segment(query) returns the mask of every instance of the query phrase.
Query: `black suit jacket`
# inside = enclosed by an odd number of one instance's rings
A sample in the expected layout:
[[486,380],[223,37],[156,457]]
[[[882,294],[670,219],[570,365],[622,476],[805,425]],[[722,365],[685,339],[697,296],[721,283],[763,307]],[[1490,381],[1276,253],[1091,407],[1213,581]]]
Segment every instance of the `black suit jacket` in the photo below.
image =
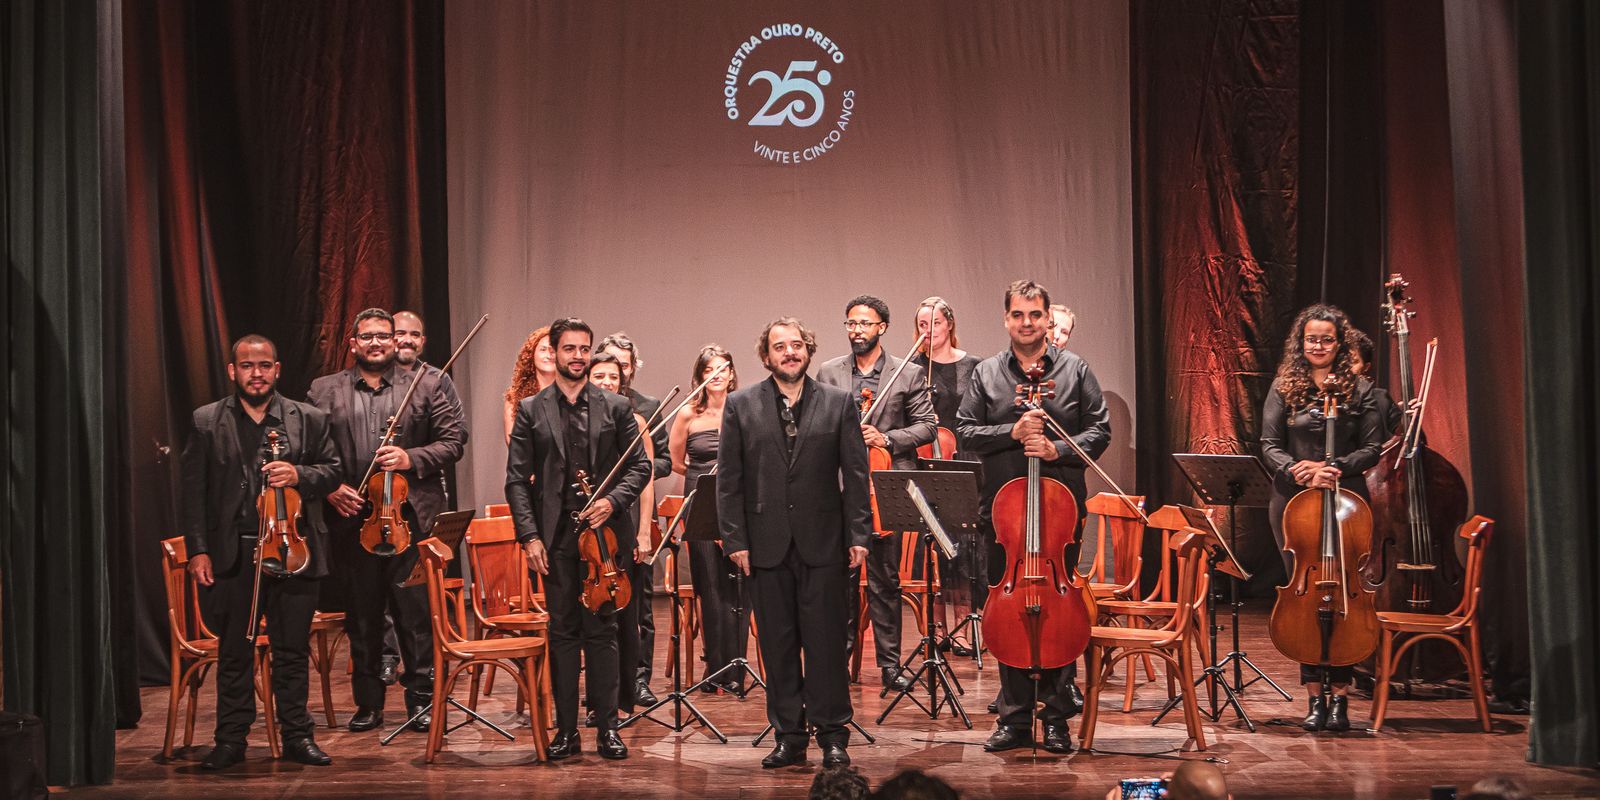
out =
[[[240,453],[236,418],[240,401],[233,395],[196,409],[192,416],[192,427],[181,454],[182,495],[181,524],[188,555],[209,554],[217,574],[230,571],[241,557],[237,521],[243,505],[259,499],[249,491],[252,470],[260,469],[258,453]],[[313,561],[304,577],[321,577],[327,573],[327,558],[321,498],[338,486],[341,466],[330,439],[327,415],[312,406],[275,395],[269,404],[268,413],[282,421],[287,445],[283,460],[296,465],[299,475],[297,489],[302,499],[301,533],[307,537]]]
[[[401,472],[408,484],[408,501],[417,516],[418,529],[414,532],[419,538],[428,531],[437,515],[446,509],[445,490],[440,477],[445,468],[461,459],[468,438],[459,401],[443,372],[410,370],[395,366],[387,373],[394,403],[398,403],[414,380],[422,381],[412,397],[409,408],[399,413],[399,430],[394,444],[405,449],[411,460],[411,469]],[[360,491],[359,482],[369,466],[370,453],[375,442],[358,442],[357,437],[366,434],[349,422],[357,413],[355,381],[360,378],[357,366],[313,380],[307,399],[330,416],[332,441],[341,461],[340,481]]]
[[729,395],[724,409],[718,454],[717,509],[726,553],[749,550],[751,565],[769,569],[782,562],[792,542],[807,565],[846,564],[850,546],[868,547],[872,522],[868,491],[868,458],[855,405],[849,392],[806,378],[802,394],[798,436],[792,457],[787,454],[777,404],[778,390],[773,378]]
[[[519,402],[508,448],[506,491],[519,542],[541,538],[552,552],[576,545],[572,537],[560,535],[569,528],[562,524],[562,497],[565,486],[566,445],[558,402],[559,385],[554,384]],[[586,383],[583,390],[589,406],[588,428],[593,485],[604,479],[639,432],[629,399]],[[619,554],[630,555],[638,520],[634,507],[652,472],[642,446],[634,446],[608,489],[595,486],[614,505],[613,519],[606,524],[618,535]],[[530,474],[537,477],[533,485],[528,482]]]
[[[927,389],[922,367],[908,363],[893,384],[874,403],[872,425],[885,435],[894,468],[900,470],[916,469],[916,451],[918,447],[931,443],[937,432],[938,420]],[[846,355],[826,361],[818,370],[817,381],[851,392],[853,388],[853,355]],[[885,353],[879,379],[880,388],[887,383],[904,360]]]

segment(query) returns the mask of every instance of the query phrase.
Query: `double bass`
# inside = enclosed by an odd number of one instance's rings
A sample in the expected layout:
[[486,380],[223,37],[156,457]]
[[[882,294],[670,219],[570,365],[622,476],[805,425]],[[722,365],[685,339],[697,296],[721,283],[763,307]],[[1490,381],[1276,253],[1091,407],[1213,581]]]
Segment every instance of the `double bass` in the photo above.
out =
[[[1025,670],[1054,669],[1073,663],[1087,648],[1094,616],[1087,586],[1067,559],[1066,548],[1075,541],[1079,516],[1077,501],[1062,482],[1042,476],[1040,458],[1028,457],[1028,475],[1010,480],[997,492],[991,507],[996,540],[1005,552],[1005,571],[999,582],[990,588],[982,619],[982,636],[993,656],[1003,664]],[[1044,367],[1037,363],[1026,370],[1027,382],[1018,386],[1017,406],[1036,410],[1043,399],[1054,397],[1054,381],[1043,382]]]
[[[1407,293],[1410,284],[1399,274],[1392,274],[1386,284],[1387,298],[1383,305],[1385,329],[1396,338],[1399,380],[1397,401],[1406,412],[1406,423],[1384,447],[1384,456],[1366,476],[1374,519],[1370,558],[1362,577],[1377,589],[1377,607],[1383,610],[1422,613],[1448,613],[1461,600],[1464,570],[1455,552],[1455,530],[1467,517],[1468,496],[1463,477],[1446,458],[1422,443],[1420,411],[1411,411],[1414,398],[1425,408],[1432,371],[1432,358],[1426,362],[1422,392],[1415,391],[1409,345],[1409,319],[1417,314]],[[1452,648],[1442,646],[1414,652],[1409,675],[1432,679],[1448,676],[1461,668],[1460,660]]]
[[[1287,585],[1277,588],[1277,597],[1269,622],[1269,634],[1277,650],[1298,663],[1327,667],[1353,665],[1370,656],[1378,646],[1381,632],[1371,591],[1357,574],[1368,558],[1373,515],[1364,500],[1353,491],[1340,487],[1331,489],[1304,489],[1290,499],[1283,512],[1284,547],[1294,558]],[[1334,459],[1338,405],[1332,387],[1324,387],[1325,461]]]

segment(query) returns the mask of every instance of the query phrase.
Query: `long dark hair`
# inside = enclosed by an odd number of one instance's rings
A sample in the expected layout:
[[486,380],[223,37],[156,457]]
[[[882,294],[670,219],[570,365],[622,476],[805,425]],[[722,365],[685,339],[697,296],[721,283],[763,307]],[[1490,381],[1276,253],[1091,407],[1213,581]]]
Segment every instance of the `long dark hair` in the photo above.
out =
[[[727,391],[731,394],[738,386],[737,374],[731,356],[726,349],[716,344],[708,344],[701,349],[694,363],[691,384],[698,387],[710,369],[710,364],[713,359],[722,358],[728,361],[728,384]],[[702,391],[696,396],[693,406],[696,413],[703,412],[709,404],[708,391]]]
[[1292,411],[1305,407],[1319,391],[1311,376],[1312,367],[1304,354],[1304,338],[1306,325],[1313,320],[1332,323],[1336,330],[1337,347],[1327,387],[1340,402],[1349,402],[1356,388],[1356,377],[1351,369],[1350,356],[1353,327],[1344,311],[1331,305],[1317,304],[1306,308],[1298,314],[1285,341],[1283,357],[1276,374],[1277,389],[1286,407]]

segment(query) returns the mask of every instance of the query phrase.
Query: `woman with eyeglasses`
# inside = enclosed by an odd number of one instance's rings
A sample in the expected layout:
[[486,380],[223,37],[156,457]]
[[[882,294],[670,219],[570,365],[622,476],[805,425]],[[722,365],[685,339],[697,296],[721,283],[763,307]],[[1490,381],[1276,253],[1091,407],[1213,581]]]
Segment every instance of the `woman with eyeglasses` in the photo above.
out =
[[[723,553],[719,542],[690,540],[687,544],[692,585],[700,602],[703,652],[708,676],[721,669],[734,658],[747,653],[750,605],[736,596],[735,566]],[[716,463],[724,404],[729,393],[738,387],[738,380],[728,352],[719,345],[709,344],[702,348],[693,365],[691,384],[697,386],[726,362],[729,368],[707,384],[704,391],[674,417],[668,439],[673,471],[685,476],[685,494],[694,489],[699,477],[709,472]],[[742,691],[743,674],[720,684],[729,692]],[[715,497],[697,498],[693,502],[715,502]],[[735,607],[742,609],[742,614],[734,614]],[[708,685],[706,691],[713,691],[715,687]]]
[[555,351],[548,337],[549,327],[545,326],[535,330],[528,337],[520,349],[510,384],[505,393],[504,420],[505,438],[509,444],[518,402],[537,393],[554,382],[557,368]]
[[[1382,440],[1382,423],[1371,383],[1352,369],[1355,330],[1344,312],[1335,307],[1319,304],[1308,307],[1298,315],[1285,342],[1284,355],[1262,408],[1261,456],[1273,480],[1273,491],[1268,517],[1287,570],[1292,568],[1290,556],[1284,549],[1283,515],[1289,500],[1304,489],[1345,488],[1368,500],[1363,473],[1378,462]],[[1314,665],[1301,665],[1301,682],[1308,689],[1309,709],[1303,725],[1308,730],[1348,730],[1347,691],[1354,673],[1351,667],[1332,667],[1328,673],[1334,700],[1325,707],[1322,701],[1319,669]],[[1325,461],[1325,431],[1324,400],[1331,392],[1338,405],[1333,458]]]

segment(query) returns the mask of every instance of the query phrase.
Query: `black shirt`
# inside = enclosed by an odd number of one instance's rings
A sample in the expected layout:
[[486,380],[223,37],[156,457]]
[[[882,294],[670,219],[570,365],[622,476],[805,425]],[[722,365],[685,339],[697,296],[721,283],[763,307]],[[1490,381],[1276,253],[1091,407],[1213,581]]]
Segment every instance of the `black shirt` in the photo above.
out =
[[784,434],[784,439],[786,447],[786,455],[792,455],[797,438],[800,423],[805,405],[803,393],[800,400],[791,404],[787,397],[780,391],[775,392],[776,402],[776,408],[779,420],[779,428]]
[[354,371],[356,418],[348,420],[335,420],[334,425],[345,424],[350,426],[357,451],[346,464],[346,468],[359,478],[372,462],[382,438],[388,429],[390,417],[394,415],[400,399],[394,391],[394,370],[401,367],[392,366],[380,377],[378,386],[375,390],[367,382],[359,370]]
[[[1321,393],[1315,394],[1305,406],[1290,413],[1284,403],[1276,381],[1269,390],[1262,413],[1261,456],[1279,494],[1289,498],[1305,487],[1296,484],[1289,468],[1298,461],[1322,461],[1325,455],[1326,420]],[[1328,463],[1341,470],[1340,485],[1366,498],[1367,492],[1363,473],[1379,461],[1383,438],[1382,421],[1370,382],[1361,379],[1352,397],[1338,407],[1339,415],[1335,425],[1335,457]]]
[[563,428],[561,435],[564,439],[566,459],[564,475],[566,486],[563,496],[563,508],[568,511],[581,509],[585,502],[576,487],[579,471],[586,473],[592,486],[598,477],[591,474],[592,457],[589,451],[589,403],[585,393],[581,390],[575,403],[569,402],[565,394],[557,391],[557,403]]
[[[242,400],[236,405],[235,422],[241,459],[247,466],[249,502],[242,504],[236,523],[237,530],[242,534],[255,535],[259,529],[259,520],[255,500],[263,490],[264,480],[260,467],[273,459],[266,445],[266,435],[269,430],[283,431],[283,423],[277,411],[278,402],[276,395],[269,400],[266,412],[260,423],[256,422],[247,411]],[[286,453],[288,442],[284,438],[283,443]]]
[[882,370],[886,360],[884,353],[880,350],[879,358],[865,374],[861,372],[853,355],[849,359],[852,383],[851,387],[857,402],[858,411],[861,409],[866,390],[870,390],[876,397],[881,381]]

